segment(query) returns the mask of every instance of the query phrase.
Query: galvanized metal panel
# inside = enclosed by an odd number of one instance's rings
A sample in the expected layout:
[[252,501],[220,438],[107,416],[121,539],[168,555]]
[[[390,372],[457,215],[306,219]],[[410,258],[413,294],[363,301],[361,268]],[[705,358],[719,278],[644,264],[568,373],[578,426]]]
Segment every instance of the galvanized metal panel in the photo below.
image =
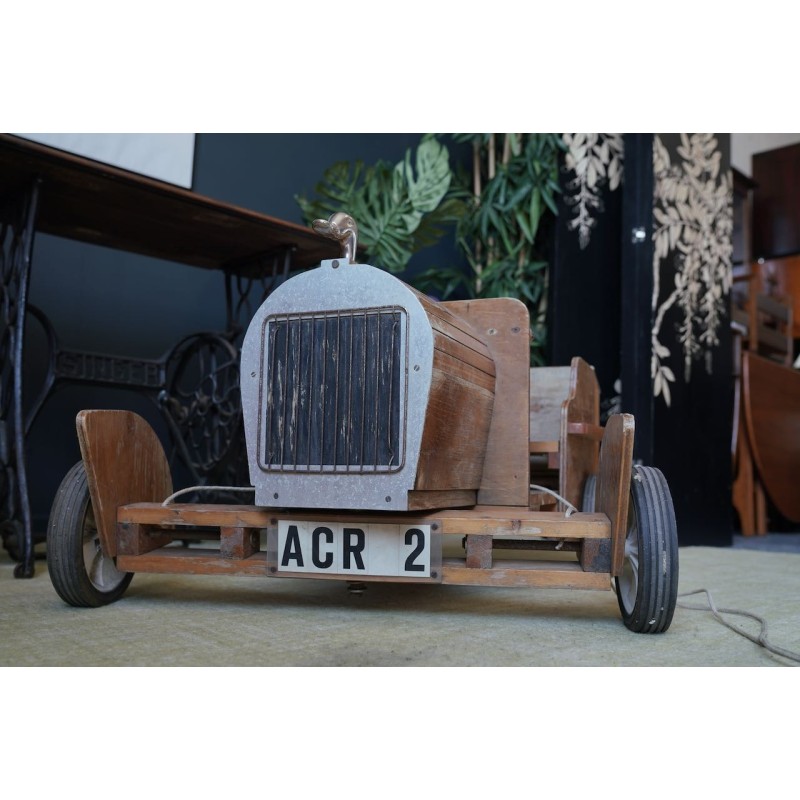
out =
[[[433,337],[429,320],[414,292],[390,274],[365,264],[352,264],[342,258],[322,262],[320,267],[291,278],[270,295],[252,319],[243,343],[241,388],[251,481],[256,488],[256,505],[295,508],[407,510],[407,494],[414,486],[433,365]],[[348,399],[346,415],[329,406],[344,401],[344,389],[329,378],[328,370],[334,368],[342,375],[355,365],[359,375],[349,386],[361,394],[360,406]],[[362,322],[365,329],[351,340],[363,349],[360,355],[349,355],[350,336]],[[323,429],[332,422],[339,429],[337,437]],[[340,334],[345,327],[348,343],[343,347]],[[332,338],[335,324],[340,337],[337,345]],[[277,438],[271,426],[284,425]],[[359,440],[357,446],[347,439],[355,433]],[[291,442],[287,445],[285,434],[291,428]],[[376,445],[376,435],[385,439]],[[377,417],[384,422],[371,425]]]

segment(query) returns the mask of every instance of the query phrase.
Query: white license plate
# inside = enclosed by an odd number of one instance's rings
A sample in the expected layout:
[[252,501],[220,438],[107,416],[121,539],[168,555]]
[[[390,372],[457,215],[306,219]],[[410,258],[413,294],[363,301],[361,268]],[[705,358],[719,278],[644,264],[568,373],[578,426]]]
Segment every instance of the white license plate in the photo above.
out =
[[278,573],[343,575],[349,577],[385,577],[432,579],[438,578],[437,565],[432,562],[432,538],[430,525],[335,523],[288,520],[279,520],[273,563]]

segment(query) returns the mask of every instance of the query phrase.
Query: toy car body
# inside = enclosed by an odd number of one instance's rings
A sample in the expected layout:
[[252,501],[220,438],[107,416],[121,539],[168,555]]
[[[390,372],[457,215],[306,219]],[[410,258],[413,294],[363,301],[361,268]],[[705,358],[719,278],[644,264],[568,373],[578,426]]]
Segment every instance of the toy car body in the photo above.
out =
[[[634,418],[615,414],[600,428],[596,384],[590,367],[577,358],[567,370],[569,392],[556,406],[558,433],[544,440],[534,432],[540,403],[537,371],[529,368],[529,321],[526,306],[509,298],[435,303],[384,271],[342,257],[289,280],[269,296],[251,322],[241,350],[241,396],[254,505],[165,504],[173,489],[168,463],[156,435],[142,418],[124,411],[89,410],[79,413],[77,424],[82,459],[64,479],[51,512],[47,549],[51,578],[62,599],[75,606],[98,606],[120,598],[135,572],[215,574],[334,579],[361,584],[374,581],[608,590],[615,583],[624,624],[636,632],[660,632],[668,629],[676,603],[678,558],[675,518],[666,481],[656,468],[632,466]],[[540,474],[554,486],[531,487],[531,474]],[[203,547],[185,545],[199,529]]]

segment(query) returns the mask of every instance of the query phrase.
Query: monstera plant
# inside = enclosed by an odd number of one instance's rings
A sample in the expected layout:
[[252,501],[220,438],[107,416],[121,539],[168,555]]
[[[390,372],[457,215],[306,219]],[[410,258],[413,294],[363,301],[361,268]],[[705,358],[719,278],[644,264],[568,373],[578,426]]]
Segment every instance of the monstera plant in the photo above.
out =
[[471,298],[510,296],[521,300],[530,308],[532,331],[531,363],[544,364],[548,226],[557,213],[559,156],[565,148],[560,134],[453,134],[452,142],[472,146],[472,175],[461,175],[452,168],[447,147],[434,134],[423,137],[412,160],[411,151],[396,165],[381,161],[372,166],[340,162],[329,168],[316,188],[316,199],[296,198],[308,222],[344,209],[357,220],[360,238],[370,262],[396,273],[405,269],[414,253],[437,240],[454,226],[457,242],[467,261],[466,269],[451,266],[431,268],[411,278],[415,286],[442,299],[457,296]]
[[429,134],[421,140],[412,158],[411,150],[407,151],[403,160],[393,165],[383,160],[366,167],[362,161],[336,163],[325,172],[322,180],[315,188],[315,198],[310,200],[302,196],[295,197],[307,222],[327,217],[338,211],[345,211],[357,221],[359,242],[364,246],[369,261],[392,272],[403,272],[414,253],[438,240],[444,234],[444,226],[459,219],[464,213],[463,194],[454,185],[448,149],[435,138]]
[[469,270],[431,269],[417,278],[420,287],[447,297],[460,289],[468,297],[517,297],[527,305],[531,316],[532,338],[531,360],[534,365],[544,363],[544,357],[549,235],[548,225],[558,213],[556,196],[560,191],[558,178],[559,158],[565,146],[560,135],[551,133],[505,134],[454,134],[455,141],[471,142],[473,155],[472,181],[470,197],[457,224],[457,240],[467,259]]

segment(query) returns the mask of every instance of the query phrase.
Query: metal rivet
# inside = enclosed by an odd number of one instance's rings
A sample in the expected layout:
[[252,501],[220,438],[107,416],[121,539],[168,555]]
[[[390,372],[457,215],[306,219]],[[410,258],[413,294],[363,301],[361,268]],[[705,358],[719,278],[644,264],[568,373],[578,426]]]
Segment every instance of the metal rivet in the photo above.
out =
[[495,328],[491,328],[487,330],[488,335],[496,335],[497,331]]
[[337,269],[340,265],[338,260],[334,260],[332,263],[332,267],[333,269]]
[[438,577],[438,573],[436,571],[432,571],[431,573],[431,577],[435,579],[436,578]]
[[386,503],[391,502],[391,496],[386,496],[385,499]]
[[270,567],[270,572],[272,573],[276,573],[277,571],[277,567],[273,566]]
[[279,495],[276,491],[273,495],[274,500],[275,499],[278,499]]

